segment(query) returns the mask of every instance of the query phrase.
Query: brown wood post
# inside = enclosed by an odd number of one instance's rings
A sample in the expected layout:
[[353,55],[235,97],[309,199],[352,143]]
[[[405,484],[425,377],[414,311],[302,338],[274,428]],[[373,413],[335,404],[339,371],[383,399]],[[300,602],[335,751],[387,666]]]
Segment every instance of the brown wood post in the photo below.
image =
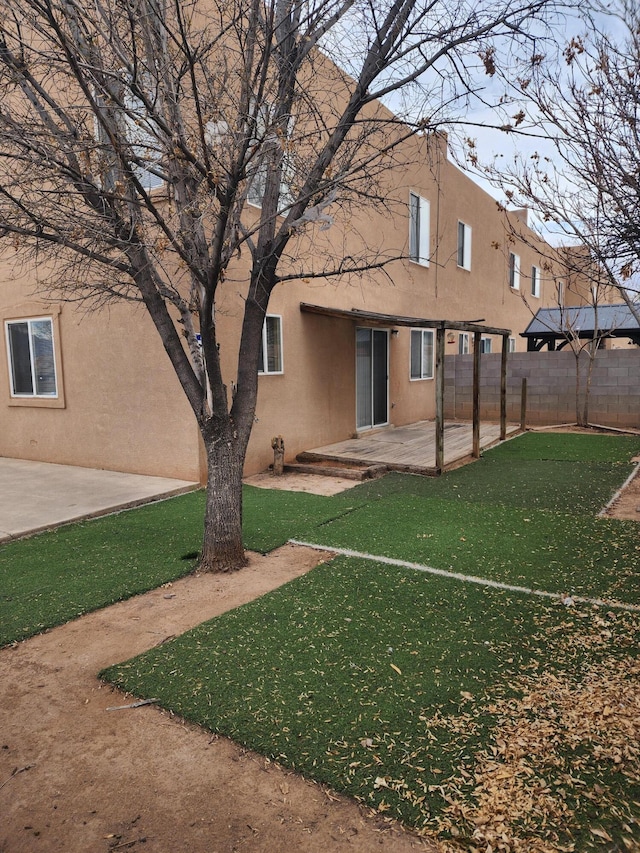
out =
[[435,422],[436,432],[435,465],[438,474],[442,472],[444,465],[444,400],[445,378],[445,330],[444,326],[439,326],[436,331],[436,351],[435,368],[436,390],[436,413]]
[[480,380],[481,335],[481,332],[477,331],[474,334],[473,370],[473,423],[472,427],[473,435],[473,444],[472,455],[475,459],[480,457],[480,398],[479,394]]
[[500,440],[504,441],[506,437],[507,407],[506,399],[507,385],[507,373],[508,343],[509,339],[507,335],[502,335],[501,379],[500,388]]
[[527,380],[525,376],[522,380],[521,399],[521,405],[520,426],[521,430],[525,431],[526,427],[526,420],[527,398]]

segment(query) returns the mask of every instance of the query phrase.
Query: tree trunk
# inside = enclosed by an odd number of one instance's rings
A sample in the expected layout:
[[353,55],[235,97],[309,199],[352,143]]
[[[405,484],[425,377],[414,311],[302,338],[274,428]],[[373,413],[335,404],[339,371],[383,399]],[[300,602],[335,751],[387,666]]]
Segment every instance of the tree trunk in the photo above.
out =
[[242,477],[245,449],[229,428],[214,437],[205,438],[205,445],[208,463],[208,474],[203,542],[199,570],[209,572],[226,572],[240,569],[247,564],[242,537]]
[[576,423],[578,426],[582,426],[582,424],[581,392],[580,357],[580,350],[574,351],[575,363],[575,374],[576,378],[575,387],[575,403]]
[[593,372],[598,346],[598,341],[595,341],[589,346],[588,353],[589,360],[587,368],[587,374],[585,382],[585,390],[583,414],[583,426],[589,426],[589,406]]

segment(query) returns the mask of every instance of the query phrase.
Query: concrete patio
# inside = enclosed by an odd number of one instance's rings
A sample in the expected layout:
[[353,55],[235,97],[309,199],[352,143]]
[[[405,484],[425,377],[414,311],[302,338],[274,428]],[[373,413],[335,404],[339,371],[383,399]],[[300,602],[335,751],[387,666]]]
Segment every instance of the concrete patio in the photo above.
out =
[[198,484],[173,479],[0,457],[0,541],[7,540],[74,520],[95,516],[198,488]]

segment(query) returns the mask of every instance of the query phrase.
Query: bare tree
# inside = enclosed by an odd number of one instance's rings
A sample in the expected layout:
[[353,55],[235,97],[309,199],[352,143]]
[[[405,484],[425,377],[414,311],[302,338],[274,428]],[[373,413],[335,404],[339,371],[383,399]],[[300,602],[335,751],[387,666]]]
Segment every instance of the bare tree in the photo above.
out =
[[509,202],[534,209],[555,238],[582,246],[583,252],[575,257],[598,268],[599,283],[615,288],[640,323],[640,134],[640,8],[635,0],[619,0],[607,5],[596,2],[584,8],[582,24],[574,20],[572,27],[586,29],[570,35],[556,53],[534,49],[528,59],[528,69],[515,79],[502,75],[508,91],[519,107],[503,129],[542,138],[538,148],[532,154],[530,140],[511,165],[502,157],[487,169],[489,176],[506,191]]
[[[415,132],[432,130],[444,79],[453,98],[468,87],[469,60],[490,50],[490,39],[521,36],[533,20],[538,27],[550,0],[509,0],[449,3],[442,0],[37,0],[0,0],[0,232],[10,251],[53,264],[57,275],[47,281],[48,296],[99,305],[118,299],[144,302],[197,419],[208,458],[208,484],[201,569],[219,571],[243,566],[241,487],[242,469],[255,411],[263,324],[273,287],[295,278],[356,274],[391,260],[368,246],[311,265],[309,247],[318,231],[346,217],[354,204],[386,204],[381,178],[405,139]],[[237,349],[237,380],[230,395],[224,385],[219,352],[219,303],[229,291],[242,294],[243,316]],[[382,107],[379,99],[410,90],[424,105],[412,128]]]
[[[616,317],[607,316],[607,322],[603,322],[602,315],[606,309],[602,300],[603,288],[597,284],[595,273],[590,281],[591,285],[584,295],[581,304],[566,305],[565,296],[558,287],[556,294],[558,307],[534,312],[524,294],[524,299],[538,323],[550,334],[547,338],[549,349],[558,349],[569,348],[575,358],[575,401],[576,423],[580,426],[589,426],[589,405],[593,371],[597,353],[604,343],[616,330]],[[571,273],[568,282],[564,279],[561,283],[571,287]],[[584,272],[581,268],[580,277],[584,283]],[[540,334],[541,342],[546,338]]]
[[[611,270],[594,258],[594,252],[590,246],[583,243],[568,246],[556,247],[545,241],[534,228],[529,227],[529,210],[525,209],[508,211],[499,203],[505,214],[506,248],[510,247],[516,241],[529,246],[538,253],[540,266],[533,269],[530,276],[522,275],[523,286],[518,289],[519,295],[531,314],[550,335],[539,335],[539,347],[547,345],[549,349],[561,349],[568,346],[575,359],[575,400],[576,424],[587,427],[589,421],[589,400],[596,355],[607,339],[611,338],[619,327],[619,317],[609,311],[605,322],[600,321],[618,288],[612,285]],[[544,286],[547,296],[553,307],[540,310],[539,301]],[[499,182],[510,180],[497,171],[490,170],[494,179]],[[511,198],[515,198],[514,193],[506,189]],[[535,294],[535,302],[530,298],[530,294]],[[582,369],[586,358],[586,370]]]

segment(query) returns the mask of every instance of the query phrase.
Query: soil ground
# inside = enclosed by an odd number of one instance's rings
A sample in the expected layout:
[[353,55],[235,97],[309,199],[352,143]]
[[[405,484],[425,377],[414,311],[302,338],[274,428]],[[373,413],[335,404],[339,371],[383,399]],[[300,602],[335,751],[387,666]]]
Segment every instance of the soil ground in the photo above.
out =
[[359,806],[220,737],[216,737],[153,706],[113,710],[134,700],[97,681],[96,673],[109,664],[126,659],[308,571],[327,555],[294,546],[285,546],[266,557],[252,555],[248,567],[233,575],[196,575],[81,618],[0,652],[0,853],[105,853],[116,850],[143,853],[218,853],[296,850],[310,853],[429,850],[429,845],[381,817],[371,817]]
[[[265,557],[252,555],[248,568],[232,575],[196,575],[81,618],[0,652],[0,853],[106,853],[117,850],[138,853],[274,853],[289,849],[308,853],[431,850],[430,844],[391,822],[220,737],[216,737],[153,706],[118,709],[133,699],[100,683],[95,674],[105,666],[126,659],[308,571],[327,555],[294,546],[286,546]],[[634,477],[606,514],[640,521],[640,476]],[[267,480],[264,485],[313,490],[319,487],[306,475],[294,475],[295,482]],[[322,477],[319,489],[325,493],[355,485],[352,481],[334,482]]]
[[627,520],[640,521],[640,457],[634,460],[637,466],[633,477],[620,492],[605,513],[606,517],[612,517]]

